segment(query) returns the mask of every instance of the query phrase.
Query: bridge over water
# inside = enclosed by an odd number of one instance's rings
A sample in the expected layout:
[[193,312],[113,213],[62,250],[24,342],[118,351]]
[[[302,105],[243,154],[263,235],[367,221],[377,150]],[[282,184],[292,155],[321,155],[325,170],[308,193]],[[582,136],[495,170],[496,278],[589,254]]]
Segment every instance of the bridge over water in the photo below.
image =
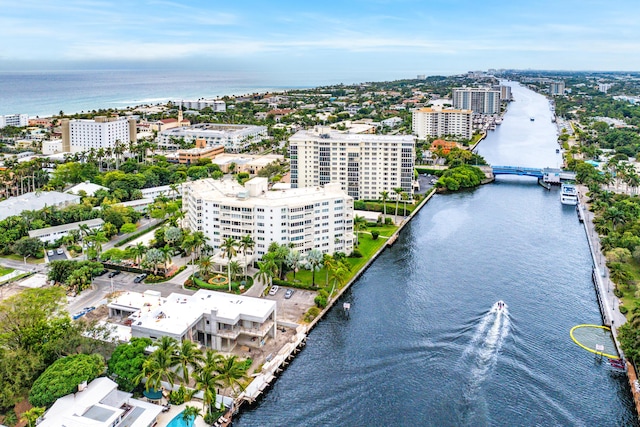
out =
[[542,168],[513,166],[491,166],[492,172],[494,176],[499,175],[506,175],[529,176],[537,178],[537,179],[547,183],[559,183],[563,181],[574,180],[576,176],[575,172],[566,171],[556,168]]

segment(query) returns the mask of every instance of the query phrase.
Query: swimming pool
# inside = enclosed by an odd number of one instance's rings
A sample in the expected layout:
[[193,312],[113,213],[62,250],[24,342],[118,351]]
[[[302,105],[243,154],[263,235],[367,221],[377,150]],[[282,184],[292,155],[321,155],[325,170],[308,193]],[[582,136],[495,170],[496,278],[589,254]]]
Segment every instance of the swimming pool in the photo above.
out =
[[[187,423],[183,420],[183,414],[182,412],[178,414],[168,423],[167,427],[189,427],[193,424]],[[190,419],[191,422],[194,419]]]

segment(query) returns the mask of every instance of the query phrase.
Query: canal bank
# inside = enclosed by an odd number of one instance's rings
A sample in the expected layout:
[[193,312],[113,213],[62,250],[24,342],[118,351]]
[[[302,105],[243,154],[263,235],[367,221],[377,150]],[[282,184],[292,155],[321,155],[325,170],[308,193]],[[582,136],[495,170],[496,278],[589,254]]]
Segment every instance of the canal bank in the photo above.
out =
[[308,334],[323,318],[362,275],[388,247],[392,246],[405,227],[427,203],[436,192],[431,189],[411,213],[403,219],[399,227],[347,283],[337,291],[336,295],[328,301],[327,305],[309,324],[301,324],[289,323],[280,321],[279,325],[295,329],[295,333],[290,342],[286,344],[262,366],[261,372],[257,374],[247,388],[235,399],[233,409],[234,414],[240,413],[244,405],[251,405],[256,403],[260,398],[273,384],[277,380],[277,376],[286,368],[296,355],[305,345]]

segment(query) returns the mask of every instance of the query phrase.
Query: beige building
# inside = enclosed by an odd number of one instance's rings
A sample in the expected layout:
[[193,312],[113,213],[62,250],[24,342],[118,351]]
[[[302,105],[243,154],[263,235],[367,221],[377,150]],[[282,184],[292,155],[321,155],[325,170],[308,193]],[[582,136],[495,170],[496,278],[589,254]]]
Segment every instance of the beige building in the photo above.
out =
[[331,183],[339,183],[343,191],[355,199],[380,199],[381,192],[386,191],[394,198],[394,188],[401,188],[411,197],[413,193],[413,172],[415,161],[415,136],[407,135],[389,135],[345,134],[326,127],[319,126],[309,130],[299,131],[289,139],[291,163],[291,183],[293,188],[314,187],[321,186]]
[[88,151],[92,149],[113,149],[116,145],[117,141],[125,146],[131,142],[136,142],[136,120],[123,117],[115,117],[97,116],[94,120],[84,119],[62,119],[61,123],[62,141],[62,150],[65,152],[77,152]]
[[207,158],[212,159],[221,154],[224,153],[224,148],[222,145],[216,146],[208,146],[206,140],[202,139],[196,139],[195,143],[197,147],[190,149],[179,149],[177,153],[178,161],[179,163],[188,165],[196,163],[201,159],[205,159]]
[[229,173],[231,169],[231,165],[234,164],[234,173],[246,172],[251,175],[255,175],[266,166],[276,161],[280,162],[284,161],[284,156],[272,154],[264,155],[256,155],[225,153],[219,155],[212,159],[212,163],[217,164],[223,173]]
[[473,112],[468,110],[433,108],[422,108],[412,111],[412,131],[421,139],[425,139],[428,137],[438,137],[447,135],[458,136],[467,139],[471,138],[473,131]]

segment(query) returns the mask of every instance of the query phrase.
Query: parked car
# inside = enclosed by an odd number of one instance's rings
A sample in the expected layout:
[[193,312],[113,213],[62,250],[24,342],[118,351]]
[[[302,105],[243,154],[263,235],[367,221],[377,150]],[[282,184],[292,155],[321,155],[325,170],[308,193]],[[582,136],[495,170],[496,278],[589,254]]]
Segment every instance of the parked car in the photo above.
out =
[[90,312],[96,309],[96,307],[94,306],[89,306],[91,307],[86,307],[83,309],[85,313],[85,314]]
[[97,276],[101,276],[107,273],[109,271],[105,269],[104,269],[94,275],[97,277]]
[[52,250],[48,250],[47,253],[48,256],[52,256],[54,255],[54,251]]
[[139,283],[143,281],[147,276],[146,272],[141,274],[135,277],[134,282],[135,283]]
[[269,295],[273,296],[274,295],[278,292],[279,288],[278,285],[273,285],[270,290],[269,293]]
[[121,271],[117,270],[110,272],[108,276],[110,278],[112,278],[121,273]]
[[292,296],[294,292],[294,290],[292,289],[287,289],[287,290],[284,296],[285,299],[290,299]]
[[60,255],[64,254],[64,250],[62,248],[58,248],[56,252],[59,256]]

